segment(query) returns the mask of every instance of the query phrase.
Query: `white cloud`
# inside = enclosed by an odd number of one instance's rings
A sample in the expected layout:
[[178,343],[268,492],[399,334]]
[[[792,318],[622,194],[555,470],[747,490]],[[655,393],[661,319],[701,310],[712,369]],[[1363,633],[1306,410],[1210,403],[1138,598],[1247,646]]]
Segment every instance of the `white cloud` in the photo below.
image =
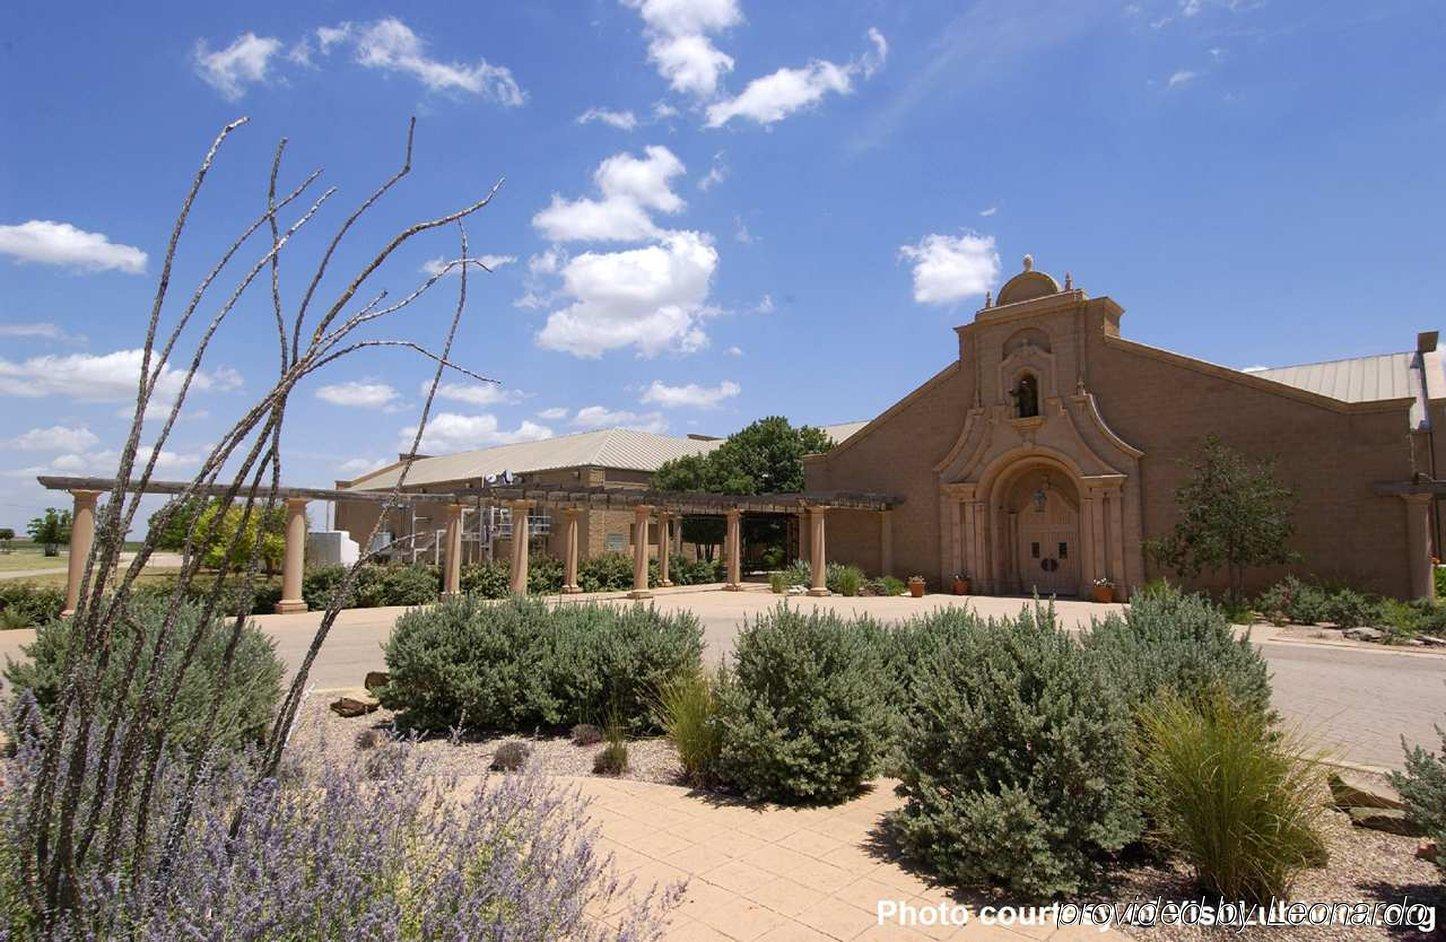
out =
[[337,470],[344,479],[354,478],[386,466],[392,462],[385,459],[381,459],[365,457],[354,457],[343,462],[337,466]]
[[632,346],[642,355],[651,356],[670,349],[692,352],[708,343],[700,322],[717,312],[705,305],[718,254],[707,236],[695,231],[666,232],[658,245],[610,253],[584,253],[570,260],[562,270],[562,291],[573,303],[550,314],[537,339],[540,346],[584,357],[597,357],[608,350]]
[[595,107],[591,107],[576,119],[578,124],[584,124],[599,122],[620,130],[630,131],[636,128],[638,124],[638,120],[635,114],[629,110],[619,111]]
[[623,428],[657,434],[661,434],[667,430],[667,423],[661,414],[656,412],[638,413],[625,410],[611,410],[599,405],[580,408],[572,420],[572,426],[585,429],[610,428]]
[[792,114],[815,105],[831,92],[846,95],[853,91],[853,76],[871,77],[883,64],[887,56],[887,42],[877,29],[871,28],[867,33],[873,48],[857,59],[842,65],[826,60],[816,59],[803,68],[780,68],[774,73],[752,80],[737,97],[716,102],[706,109],[706,126],[714,128],[720,127],[734,118],[744,118],[766,126],[782,120]]
[[76,452],[83,451],[99,443],[100,438],[84,426],[71,427],[57,425],[47,428],[34,428],[3,443],[4,447],[24,451],[55,451]]
[[728,179],[729,167],[723,162],[723,152],[716,154],[708,173],[696,183],[699,189],[705,192]]
[[[133,400],[137,392],[143,353],[138,348],[97,355],[83,354],[38,356],[17,362],[0,359],[0,394],[31,398],[59,395],[92,402]],[[242,383],[241,375],[229,367],[220,367],[210,372],[198,372],[192,381],[191,391],[226,391],[239,388]],[[167,365],[159,379],[153,403],[174,401],[184,379],[184,371]]]
[[1171,89],[1186,85],[1194,80],[1199,76],[1196,72],[1188,70],[1176,70],[1167,80],[1166,85],[1167,89]]
[[17,225],[0,225],[0,254],[7,255],[20,261],[62,266],[88,271],[116,270],[132,274],[144,274],[148,254],[137,247],[111,242],[105,234],[85,231],[68,223],[45,220],[31,220]]
[[18,322],[14,323],[0,323],[0,337],[22,339],[38,339],[60,341],[80,341],[85,339],[83,335],[70,335],[57,324],[46,322]]
[[990,206],[985,209],[980,211],[979,215],[982,217],[991,217],[998,213],[998,206]]
[[727,348],[724,352],[729,356],[740,357],[743,355],[743,350],[739,347],[735,345]]
[[[98,451],[77,451],[60,454],[53,458],[48,465],[21,469],[14,472],[5,472],[7,476],[31,476],[48,473],[110,475],[117,470],[120,452],[114,448]],[[194,471],[202,462],[204,455],[199,452],[180,452],[162,448],[156,455],[156,471],[162,474]],[[143,467],[150,460],[155,446],[142,444],[137,451],[136,460],[138,467]]]
[[[476,382],[444,382],[438,385],[437,398],[477,405],[511,404],[523,400],[524,394],[519,390],[507,389],[497,384]],[[424,397],[430,388],[430,382],[424,381],[420,388],[420,392]]]
[[564,407],[552,407],[538,412],[537,416],[542,419],[551,421],[555,421],[563,419],[567,417],[569,410]]
[[919,303],[946,304],[984,293],[999,276],[1000,264],[994,238],[972,233],[956,236],[932,234],[924,236],[917,245],[905,245],[898,249],[900,257],[913,263],[914,300]]
[[507,67],[492,64],[480,57],[475,63],[445,62],[426,55],[426,44],[411,28],[395,17],[386,17],[368,24],[342,23],[335,27],[321,27],[316,33],[321,52],[325,54],[340,43],[352,45],[355,61],[365,67],[410,75],[430,90],[458,92],[474,95],[507,107],[517,107],[525,102],[526,96]]
[[316,397],[333,405],[373,409],[385,408],[393,405],[400,397],[399,392],[389,384],[376,382],[362,382],[353,381],[321,386],[316,391]]
[[734,68],[734,60],[714,46],[708,35],[721,32],[742,22],[743,16],[737,0],[623,0],[624,4],[638,11],[645,24],[645,33],[649,38],[649,58],[674,91],[694,94],[702,98],[713,97],[722,76]]
[[[516,255],[484,254],[472,257],[488,270],[493,271],[517,261]],[[423,264],[421,269],[423,273],[429,276],[437,276],[443,272],[448,262],[456,260],[443,257],[439,257],[427,261]],[[458,271],[459,266],[451,269],[449,273],[454,274]]]
[[771,314],[775,309],[775,303],[770,293],[765,293],[760,299],[758,303],[753,307],[752,312],[758,314]]
[[[428,423],[419,450],[425,454],[443,454],[504,444],[547,439],[553,436],[552,429],[524,420],[516,429],[504,429],[494,414],[466,415],[448,412],[437,413]],[[410,448],[416,429],[414,425],[402,430],[399,447],[403,450]]]
[[[658,237],[662,231],[652,221],[650,210],[676,214],[686,204],[672,189],[672,179],[685,172],[685,166],[667,147],[654,145],[646,148],[642,159],[622,152],[605,159],[594,172],[594,181],[602,195],[601,199],[584,198],[570,201],[554,194],[551,204],[533,217],[532,225],[550,241],[636,241]],[[559,261],[554,255],[549,262],[555,271]]]
[[734,219],[734,240],[742,244],[751,244],[756,241],[756,238],[751,232],[740,215],[735,214]]
[[692,408],[709,409],[719,407],[725,400],[738,396],[741,392],[741,385],[730,380],[722,381],[718,386],[708,387],[692,383],[680,386],[670,386],[655,379],[643,393],[639,402],[667,408]]
[[198,75],[228,100],[235,101],[243,96],[247,85],[265,81],[271,59],[282,47],[282,41],[272,37],[260,37],[249,31],[240,35],[226,48],[212,51],[204,40],[198,40],[193,51],[193,65]]

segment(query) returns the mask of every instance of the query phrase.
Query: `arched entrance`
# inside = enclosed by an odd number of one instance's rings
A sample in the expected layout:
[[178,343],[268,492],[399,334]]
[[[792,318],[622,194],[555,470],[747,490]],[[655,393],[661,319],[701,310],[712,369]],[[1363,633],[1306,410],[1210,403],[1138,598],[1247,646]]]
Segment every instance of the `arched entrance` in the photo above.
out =
[[1077,489],[1069,476],[1055,469],[1036,466],[1023,471],[1010,483],[1004,497],[1004,507],[1009,521],[1011,568],[1018,591],[1028,594],[1051,595],[1077,595],[1081,593],[1080,503]]

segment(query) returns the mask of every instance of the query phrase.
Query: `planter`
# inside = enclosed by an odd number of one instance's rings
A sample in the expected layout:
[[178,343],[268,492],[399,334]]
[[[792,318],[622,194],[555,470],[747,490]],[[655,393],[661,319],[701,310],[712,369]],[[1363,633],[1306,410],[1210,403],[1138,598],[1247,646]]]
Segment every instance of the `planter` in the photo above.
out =
[[921,598],[924,594],[926,585],[925,580],[919,577],[913,577],[908,582],[908,586],[910,594],[913,598]]
[[1094,585],[1092,588],[1092,598],[1095,603],[1110,603],[1114,601],[1114,587],[1111,585]]
[[967,579],[955,579],[952,587],[954,595],[959,596],[969,595],[970,590],[970,581]]

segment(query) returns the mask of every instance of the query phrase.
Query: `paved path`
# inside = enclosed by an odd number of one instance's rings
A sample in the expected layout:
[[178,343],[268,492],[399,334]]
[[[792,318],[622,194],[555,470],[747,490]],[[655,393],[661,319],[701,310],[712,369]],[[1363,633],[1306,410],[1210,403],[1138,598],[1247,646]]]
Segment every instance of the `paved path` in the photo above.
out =
[[[68,564],[68,553],[62,553],[60,558],[62,562],[47,567],[16,570],[0,570],[0,581],[15,580],[48,576],[65,575]],[[147,562],[146,569],[179,569],[182,565],[182,555],[174,553],[153,553]],[[120,557],[120,565],[128,565],[135,555],[131,552],[123,552]]]

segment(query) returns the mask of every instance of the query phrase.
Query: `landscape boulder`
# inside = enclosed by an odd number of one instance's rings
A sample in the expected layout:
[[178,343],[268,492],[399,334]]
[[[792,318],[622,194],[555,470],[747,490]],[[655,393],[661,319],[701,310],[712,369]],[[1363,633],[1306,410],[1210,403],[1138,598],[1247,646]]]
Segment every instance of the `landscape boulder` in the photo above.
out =
[[330,709],[339,716],[347,718],[359,717],[375,711],[380,705],[378,698],[370,691],[364,688],[351,688],[341,692],[341,695],[330,704]]
[[1398,809],[1382,808],[1352,807],[1348,812],[1352,822],[1356,826],[1403,836],[1418,837],[1422,834],[1421,829],[1407,818],[1405,812]]
[[1341,810],[1348,810],[1352,808],[1378,808],[1403,810],[1404,806],[1394,790],[1388,784],[1378,781],[1367,775],[1349,770],[1341,770],[1330,773],[1327,780],[1334,805]]
[[1364,626],[1344,630],[1342,634],[1347,639],[1369,642],[1378,642],[1384,637],[1384,633],[1378,629]]

